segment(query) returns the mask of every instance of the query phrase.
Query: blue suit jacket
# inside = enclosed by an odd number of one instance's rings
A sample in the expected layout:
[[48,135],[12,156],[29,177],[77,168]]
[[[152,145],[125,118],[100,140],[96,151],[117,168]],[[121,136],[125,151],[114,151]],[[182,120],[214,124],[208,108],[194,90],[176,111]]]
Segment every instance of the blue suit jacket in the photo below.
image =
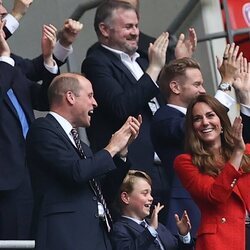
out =
[[56,249],[73,250],[79,250],[86,249],[90,250],[103,249],[110,249],[110,243],[104,225],[102,225],[98,216],[97,199],[89,184],[89,180],[94,177],[98,179],[108,173],[117,173],[116,178],[113,178],[113,190],[117,190],[128,169],[121,160],[117,159],[117,163],[123,166],[117,168],[111,156],[106,150],[102,150],[94,155],[88,146],[82,142],[82,146],[87,159],[81,159],[79,153],[55,118],[49,114],[44,118],[38,118],[32,125],[28,133],[27,140],[27,163],[30,171],[32,184],[34,195],[34,205],[33,228],[35,235],[36,245],[36,249],[52,250]]
[[[132,220],[128,218],[121,217],[118,221],[114,224],[113,229],[111,232],[111,242],[114,250],[155,250],[160,249],[155,242],[155,238],[151,234],[148,229],[144,229],[143,227]],[[158,236],[165,249],[166,250],[189,249],[193,249],[193,241],[189,244],[185,244],[181,243],[179,239],[178,239],[173,235],[171,233],[166,227],[159,223],[158,230],[157,228]]]
[[174,171],[173,164],[175,157],[180,154],[184,152],[184,143],[185,135],[184,131],[185,115],[181,112],[174,108],[164,105],[154,115],[151,127],[151,136],[154,147],[162,162],[163,166],[167,169],[167,173],[168,179],[170,186],[170,190],[168,203],[167,226],[173,234],[177,233],[176,225],[174,217],[174,213],[178,213],[179,217],[184,212],[182,211],[187,210],[191,221],[192,227],[191,232],[194,237],[199,226],[200,218],[200,213],[198,208],[191,198],[189,194],[183,186]]
[[[90,141],[91,148],[95,151],[100,149],[107,145],[113,133],[120,128],[125,121],[130,115],[135,116],[142,113],[143,121],[138,138],[135,141],[130,147],[129,152],[129,157],[131,161],[132,168],[144,170],[151,175],[155,169],[154,164],[154,152],[152,143],[150,137],[150,125],[152,118],[152,112],[147,104],[151,99],[159,94],[159,90],[151,79],[148,74],[144,73],[142,77],[137,81],[127,67],[123,64],[118,56],[112,52],[99,45],[93,49],[88,57],[84,61],[82,65],[82,71],[92,83],[95,97],[99,106],[95,111],[92,117],[91,123],[91,127],[87,129],[87,134]],[[148,63],[145,59],[139,58],[138,62],[144,70]]]

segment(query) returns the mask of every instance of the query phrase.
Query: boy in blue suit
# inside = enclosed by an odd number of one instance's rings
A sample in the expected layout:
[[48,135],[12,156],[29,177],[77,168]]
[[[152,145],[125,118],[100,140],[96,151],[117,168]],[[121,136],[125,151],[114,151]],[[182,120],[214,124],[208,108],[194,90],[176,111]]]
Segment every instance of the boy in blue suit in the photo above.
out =
[[159,249],[163,250],[172,249],[193,249],[193,242],[189,232],[191,228],[191,225],[186,211],[184,211],[182,218],[175,214],[176,223],[179,231],[179,236],[174,236],[165,226],[158,222],[158,214],[163,207],[158,203],[154,208],[150,220],[144,220],[150,213],[150,209],[153,203],[153,198],[151,195],[151,187],[152,183],[150,177],[144,172],[137,170],[130,170],[124,179],[120,189],[119,200],[119,206],[121,213],[121,218],[113,225],[113,229],[111,232],[111,242],[114,250],[120,250],[124,249],[135,250],[148,250]]

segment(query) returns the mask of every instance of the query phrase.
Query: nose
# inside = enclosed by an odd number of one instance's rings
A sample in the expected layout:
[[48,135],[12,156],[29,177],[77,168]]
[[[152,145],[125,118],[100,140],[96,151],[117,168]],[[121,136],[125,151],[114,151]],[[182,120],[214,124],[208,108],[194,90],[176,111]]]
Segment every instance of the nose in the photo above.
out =
[[199,90],[200,94],[205,94],[206,92],[205,88],[202,86],[204,85],[200,85],[200,89]]
[[153,198],[151,194],[150,193],[148,199],[151,203],[153,200]]
[[131,28],[131,33],[134,35],[138,36],[139,34],[139,28],[137,26],[133,26],[132,30]]
[[94,97],[93,96],[93,100],[92,104],[95,109],[98,105]]
[[202,124],[203,126],[207,126],[209,123],[209,121],[204,115],[202,119]]

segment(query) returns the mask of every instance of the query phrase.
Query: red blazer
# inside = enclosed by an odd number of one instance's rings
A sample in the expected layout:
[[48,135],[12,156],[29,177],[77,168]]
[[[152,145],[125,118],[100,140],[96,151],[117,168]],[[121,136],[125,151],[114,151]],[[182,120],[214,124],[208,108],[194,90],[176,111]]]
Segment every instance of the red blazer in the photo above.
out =
[[[250,185],[250,173],[243,173],[240,171],[236,171],[234,167],[228,162],[225,165],[220,175],[215,177],[200,173],[197,167],[192,163],[191,156],[187,154],[182,154],[175,159],[174,166],[175,170],[183,185],[189,192],[201,211],[201,223],[197,233],[196,250],[221,250],[230,249],[245,250],[245,220],[246,210],[250,212],[250,193],[249,189]],[[250,154],[250,144],[246,144],[246,152]]]

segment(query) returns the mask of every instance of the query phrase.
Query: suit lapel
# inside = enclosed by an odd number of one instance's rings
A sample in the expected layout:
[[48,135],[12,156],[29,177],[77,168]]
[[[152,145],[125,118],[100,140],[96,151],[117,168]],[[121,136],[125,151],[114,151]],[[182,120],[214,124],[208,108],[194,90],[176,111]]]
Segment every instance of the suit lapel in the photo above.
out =
[[[77,153],[80,157],[80,154],[78,150],[69,138],[67,134],[66,134],[64,130],[54,117],[50,114],[47,114],[46,119],[48,119],[51,125],[56,128],[56,131],[66,140],[67,140]],[[89,146],[86,146],[84,142],[81,141],[81,144],[83,148],[84,152],[84,154],[87,158],[92,156],[91,152],[88,147]]]
[[137,80],[135,78],[129,70],[122,62],[119,56],[112,52],[107,49],[106,49],[100,45],[100,48],[107,57],[111,60],[112,64],[123,72],[125,73],[125,74],[129,79],[131,83],[137,84]]

